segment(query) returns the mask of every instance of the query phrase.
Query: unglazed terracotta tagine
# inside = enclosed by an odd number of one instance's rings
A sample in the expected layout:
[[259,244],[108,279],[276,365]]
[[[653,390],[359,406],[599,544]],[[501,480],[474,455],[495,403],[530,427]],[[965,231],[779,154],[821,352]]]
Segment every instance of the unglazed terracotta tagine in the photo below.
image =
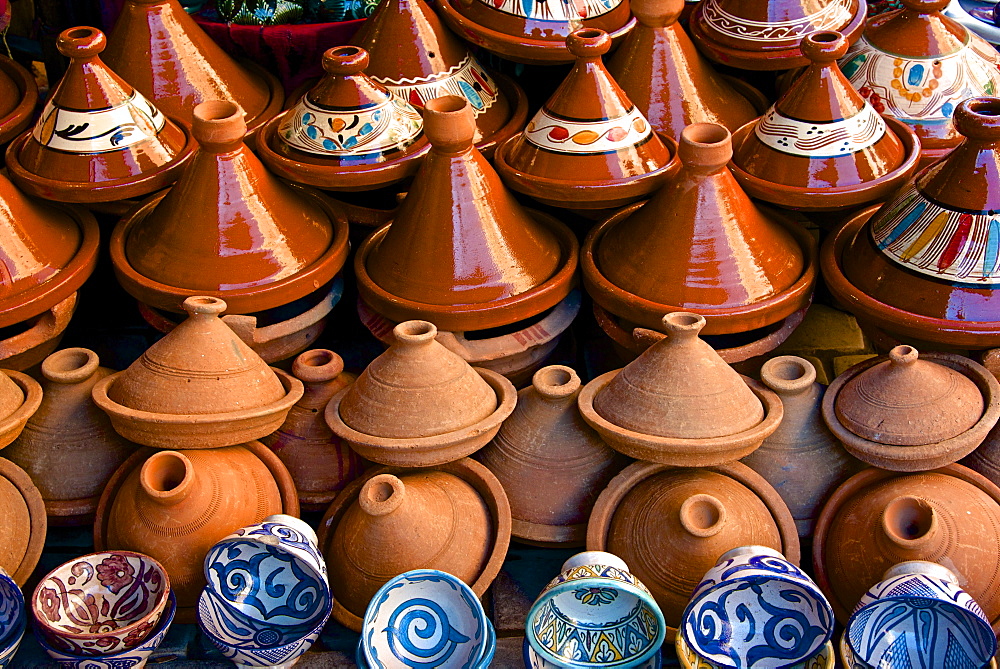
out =
[[478,149],[490,158],[498,145],[521,131],[527,119],[528,100],[520,86],[507,76],[487,71],[468,50],[462,41],[452,34],[425,0],[384,0],[351,40],[351,44],[365,49],[371,55],[365,74],[401,99],[420,110],[429,100],[450,95],[463,97],[468,100],[475,114],[475,142]]
[[793,565],[799,562],[799,543],[793,519],[780,496],[758,475],[740,462],[708,468],[676,468],[645,462],[637,462],[624,469],[601,494],[596,503],[588,525],[587,549],[611,552],[625,560],[631,572],[647,586],[662,610],[668,626],[666,640],[673,641],[684,610],[702,578],[723,553],[739,546],[758,545],[780,551]]
[[576,404],[581,385],[578,374],[570,367],[555,365],[542,368],[533,377],[531,386],[520,391],[514,411],[491,442],[477,454],[476,458],[490,469],[504,487],[511,505],[513,536],[530,543],[547,544],[582,545],[585,541],[587,520],[598,493],[628,461],[610,448],[582,419]]
[[809,60],[800,48],[806,35],[820,31],[839,31],[852,43],[859,39],[864,28],[867,3],[857,0],[704,0],[692,13],[689,24],[693,39],[703,53],[718,63],[747,70],[783,70],[808,65]]
[[733,154],[729,131],[717,124],[694,124],[682,130],[678,152],[682,166],[647,203],[634,204],[619,211],[591,230],[582,246],[581,263],[586,288],[597,304],[611,313],[640,327],[661,330],[664,313],[681,310],[702,314],[706,319],[705,334],[741,333],[778,323],[809,305],[817,275],[816,242],[801,226],[781,216],[760,210],[743,191],[726,166]]
[[12,333],[0,340],[0,364],[3,368],[24,371],[38,364],[57,347],[75,311],[78,299],[78,293],[74,292],[46,311],[19,324]]
[[483,465],[467,458],[431,469],[402,469],[386,467],[371,470],[340,493],[320,522],[319,544],[329,567],[334,600],[333,618],[351,629],[360,632],[365,611],[374,593],[391,578],[412,569],[438,569],[461,579],[481,598],[499,572],[509,545],[511,522],[510,508],[502,486]]
[[358,46],[342,46],[327,50],[323,55],[324,77],[289,110],[270,122],[265,128],[258,149],[267,165],[278,175],[297,182],[332,190],[368,190],[387,186],[413,175],[429,148],[420,113],[406,100],[396,96],[363,73],[369,62],[369,53]]
[[39,408],[42,401],[42,388],[35,380],[26,374],[10,370],[0,370],[0,449],[9,445],[21,434],[26,424]]
[[35,127],[11,143],[6,152],[6,163],[14,180],[28,193],[49,199],[70,202],[104,202],[140,197],[167,186],[178,178],[179,171],[191,154],[193,143],[186,130],[176,125],[140,93],[105,65],[99,57],[107,42],[105,35],[95,28],[78,27],[62,31],[57,42],[58,51],[72,60],[64,76],[50,96]]
[[292,364],[292,374],[304,384],[305,390],[301,399],[291,408],[285,421],[279,429],[260,440],[275,452],[288,469],[296,485],[301,507],[311,511],[324,510],[342,488],[363,471],[363,459],[327,427],[322,412],[333,395],[354,381],[354,375],[345,373],[342,358],[331,350],[315,349],[300,354]]
[[903,474],[870,468],[857,474],[840,486],[825,505],[817,522],[813,546],[813,561],[817,582],[828,597],[840,622],[846,624],[850,613],[867,589],[880,580],[885,571],[898,563],[913,560],[927,560],[947,566],[959,578],[959,583],[983,608],[995,631],[1000,627],[1000,557],[995,549],[1000,537],[1000,489],[982,476],[962,466],[953,464],[933,471]]
[[873,207],[853,216],[827,238],[821,251],[821,266],[825,281],[836,299],[857,316],[862,327],[873,326],[904,342],[925,341],[940,346],[976,349],[995,347],[1000,343],[1000,216],[1000,133],[1000,98],[972,98],[959,104],[954,114],[955,127],[966,139],[944,159],[919,173],[878,210]]
[[46,511],[41,495],[26,472],[5,458],[0,457],[0,551],[0,568],[20,586],[24,585],[31,575],[41,556],[47,531]]
[[970,97],[1000,94],[1000,56],[991,44],[941,12],[949,3],[944,0],[905,0],[902,8],[869,19],[861,40],[854,44],[839,65],[854,87],[884,116],[896,118],[910,125],[920,138],[922,164],[926,165],[942,157],[963,139],[952,122],[952,114],[960,102]]
[[495,158],[497,170],[509,186],[546,204],[573,209],[600,209],[624,205],[653,191],[679,167],[674,140],[659,135],[606,70],[601,59],[612,45],[607,33],[592,27],[573,31],[565,42],[577,60],[570,73],[521,133],[498,148]]
[[40,406],[28,421],[23,433],[1,454],[29,473],[43,497],[47,513],[53,525],[86,524],[92,522],[100,494],[113,473],[135,449],[134,445],[116,433],[108,417],[92,402],[91,389],[100,380],[112,374],[113,370],[100,366],[97,354],[85,348],[68,348],[49,355],[41,364],[44,392]]
[[237,104],[245,111],[248,132],[252,137],[261,126],[281,110],[284,99],[284,92],[278,78],[264,68],[251,62],[237,63],[202,30],[177,0],[126,0],[113,29],[108,36],[108,46],[102,58],[109,66],[155,104],[163,113],[187,123],[191,122],[193,109],[200,103],[212,100],[223,100]]
[[454,95],[430,101],[424,111],[425,131],[432,145],[392,223],[378,230],[365,240],[353,260],[360,297],[377,312],[396,322],[417,318],[431,321],[442,330],[464,332],[507,326],[540,314],[566,298],[573,286],[579,248],[573,231],[549,215],[523,210],[473,143],[474,117],[467,101]]
[[884,119],[851,85],[838,69],[836,59],[843,56],[848,48],[847,40],[839,32],[814,32],[802,41],[802,50],[812,63],[772,107],[759,119],[744,126],[734,133],[733,172],[750,195],[787,208],[820,211],[862,205],[885,198],[909,178],[918,164],[920,145],[911,127],[894,119]]
[[0,138],[0,145],[8,142],[27,128],[31,121],[33,112],[38,102],[38,89],[33,74],[13,60],[5,56],[0,56],[0,101]]
[[363,457],[374,462],[408,467],[437,465],[453,461],[475,452],[491,439],[514,408],[517,395],[512,383],[498,373],[473,367],[435,340],[436,330],[433,324],[423,321],[407,321],[394,327],[395,344],[371,363],[353,384],[337,391],[325,409],[326,420],[331,429]]
[[180,312],[185,297],[209,294],[226,300],[228,308],[238,314],[264,311],[288,304],[306,296],[332,281],[343,265],[348,253],[348,221],[326,197],[305,187],[289,186],[268,171],[244,143],[246,128],[241,110],[231,102],[213,101],[200,104],[195,110],[192,132],[201,146],[167,194],[153,196],[118,224],[110,242],[112,260],[121,285],[143,303],[167,311]]
[[227,305],[218,298],[202,296],[185,299],[184,305],[189,317],[148,349],[127,369],[104,378],[93,387],[92,395],[96,404],[107,413],[118,433],[136,443],[161,448],[200,449],[239,444],[271,434],[282,425],[290,409],[303,395],[303,382],[282,371],[270,367],[218,318]]
[[579,408],[584,419],[612,448],[637,459],[679,466],[703,467],[734,461],[752,452],[777,428],[782,418],[782,407],[777,395],[752,379],[739,375],[698,335],[706,323],[703,317],[694,313],[674,312],[662,318],[667,337],[653,345],[625,367],[599,376],[585,386],[578,397]]

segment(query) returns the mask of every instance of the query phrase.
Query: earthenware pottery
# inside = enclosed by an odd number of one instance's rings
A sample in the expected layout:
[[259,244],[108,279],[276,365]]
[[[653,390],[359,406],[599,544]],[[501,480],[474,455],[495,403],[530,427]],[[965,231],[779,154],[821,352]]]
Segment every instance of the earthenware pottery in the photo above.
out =
[[99,550],[134,550],[152,556],[165,567],[184,613],[182,620],[190,622],[197,599],[206,582],[202,566],[205,556],[214,544],[239,528],[252,525],[275,513],[298,514],[298,502],[290,476],[273,453],[257,441],[243,445],[220,448],[154,452],[143,448],[132,456],[116,471],[101,497],[94,528],[95,547]]
[[942,667],[959,665],[983,667],[989,664],[997,648],[997,640],[981,608],[958,584],[958,578],[945,567],[934,562],[904,562],[889,570],[878,584],[869,589],[858,604],[846,627],[845,635],[847,643],[856,660],[870,666],[879,667],[902,662],[915,666]]
[[923,471],[955,462],[970,453],[981,444],[1000,417],[1000,384],[987,369],[966,357],[947,353],[918,353],[914,347],[902,345],[894,347],[887,356],[867,360],[843,372],[831,385],[823,401],[823,417],[832,432],[855,457],[872,465],[898,471]]
[[38,103],[38,88],[33,75],[15,61],[5,56],[0,56],[0,99],[5,100],[0,105],[0,145],[5,144],[28,127],[31,121],[33,112]]
[[678,20],[684,7],[684,0],[630,0],[630,7],[638,22],[608,61],[607,69],[655,131],[679,140],[682,129],[693,123],[718,123],[733,131],[760,115],[768,105],[766,98],[758,91],[742,81],[721,76],[697,50]]
[[569,228],[550,216],[522,208],[481,153],[472,146],[473,120],[471,108],[463,98],[448,96],[428,102],[424,111],[425,132],[432,145],[392,222],[366,238],[353,261],[360,297],[380,314],[392,320],[426,319],[445,330],[463,332],[508,326],[537,315],[563,301],[573,286],[579,245]]
[[78,294],[74,292],[54,306],[38,315],[20,323],[13,331],[0,336],[0,364],[6,369],[24,371],[37,365],[56,349],[75,311]]
[[675,468],[641,461],[631,465],[621,472],[598,497],[588,525],[587,549],[611,551],[627,562],[632,573],[648,587],[662,610],[667,624],[667,640],[671,642],[682,620],[682,614],[701,578],[727,550],[744,545],[761,545],[780,551],[791,564],[798,564],[799,544],[793,519],[777,492],[757,474],[739,462],[707,468]]
[[912,175],[919,159],[919,143],[911,127],[899,122],[887,122],[851,85],[838,69],[836,59],[847,53],[847,39],[837,32],[810,33],[802,42],[802,49],[812,63],[761,118],[745,125],[734,133],[733,173],[750,195],[787,208],[809,210],[833,210],[848,206],[859,206],[883,199],[892,193]]
[[329,49],[323,55],[324,77],[290,109],[268,124],[258,145],[263,161],[278,175],[297,182],[334,190],[368,190],[388,186],[412,175],[429,149],[420,114],[409,102],[390,93],[387,89],[363,74],[369,63],[369,53],[358,46],[342,46]]
[[427,321],[407,321],[394,327],[396,343],[371,363],[353,383],[334,394],[325,410],[325,419],[331,430],[366,459],[385,464],[404,466],[429,466],[450,462],[475,452],[490,440],[513,410],[517,399],[516,389],[505,377],[492,371],[474,368],[435,340],[436,328]]
[[794,356],[780,356],[768,360],[761,369],[760,375],[764,384],[780,397],[783,408],[783,417],[779,426],[758,449],[741,460],[768,481],[782,497],[794,517],[800,538],[811,536],[815,519],[822,505],[836,487],[862,466],[831,433],[822,419],[821,409],[824,387],[816,382],[816,370],[808,360]]
[[25,632],[27,619],[25,602],[21,589],[6,572],[0,569],[0,668],[7,667],[16,653]]
[[97,354],[86,348],[68,348],[49,355],[41,364],[43,380],[41,403],[18,437],[2,454],[29,473],[45,500],[46,510],[54,524],[85,524],[91,522],[101,492],[114,471],[133,451],[135,446],[115,432],[108,417],[92,402],[91,389],[101,379],[113,373],[111,369],[100,366]]
[[[682,669],[720,669],[724,666],[703,658],[691,649],[687,644],[683,634],[677,634],[674,643],[675,650]],[[828,641],[815,655],[801,662],[781,665],[783,669],[835,669],[837,656],[832,642]]]
[[582,545],[585,541],[586,523],[595,498],[611,479],[629,460],[611,449],[583,420],[577,407],[577,399],[581,386],[579,375],[570,367],[554,365],[545,367],[535,373],[530,386],[520,391],[515,409],[489,444],[476,454],[476,458],[490,469],[503,486],[511,505],[513,536],[532,543]]
[[237,104],[245,111],[249,135],[253,136],[262,125],[280,111],[284,100],[284,91],[277,77],[266,69],[251,62],[237,63],[204,32],[188,14],[177,0],[126,0],[113,29],[108,36],[108,45],[102,59],[115,71],[155,104],[163,113],[187,123],[191,122],[192,112],[198,104],[212,100],[223,100]]
[[22,373],[4,369],[0,371],[0,448],[4,448],[15,440],[22,432],[28,421],[37,411],[42,401],[42,390],[40,385],[28,375]]
[[752,452],[777,428],[782,416],[781,402],[775,394],[760,384],[735,372],[698,334],[705,325],[705,318],[694,313],[676,312],[664,317],[662,323],[669,336],[654,344],[626,367],[603,374],[586,385],[577,398],[582,417],[612,448],[637,459],[682,466],[708,466],[736,460]]
[[510,507],[500,482],[482,465],[467,458],[430,469],[409,469],[382,467],[370,470],[342,491],[328,509],[320,524],[319,543],[328,565],[334,600],[333,618],[351,629],[361,632],[364,612],[373,596],[390,578],[413,569],[435,569],[449,573],[469,585],[481,597],[499,572],[509,545],[511,522]]
[[66,202],[104,202],[144,196],[175,181],[193,149],[193,143],[186,130],[176,125],[140,93],[105,65],[99,57],[107,42],[105,35],[93,27],[76,27],[61,32],[56,44],[61,54],[71,59],[65,75],[48,98],[40,118],[32,129],[15,139],[7,149],[6,164],[15,182],[30,195]]
[[[722,125],[706,124],[689,125],[681,132],[678,151],[682,166],[648,202],[625,207],[591,229],[582,247],[581,264],[586,290],[602,308],[641,327],[660,330],[664,313],[689,309],[706,317],[705,334],[741,333],[777,323],[809,304],[817,275],[816,242],[800,225],[758,209],[738,184],[727,166],[732,154],[731,136]],[[672,262],[661,262],[667,252]]]
[[814,3],[783,0],[707,0],[696,7],[690,17],[689,26],[693,39],[702,53],[718,63],[747,70],[784,70],[808,65],[810,61],[801,48],[804,37],[818,31],[839,31],[852,43],[859,39],[864,28],[867,4],[856,0],[824,0]]
[[998,160],[1000,98],[971,98],[959,104],[954,113],[954,125],[966,139],[943,160],[922,171],[877,211],[873,208],[858,213],[829,235],[820,253],[823,276],[835,299],[852,311],[862,324],[869,323],[902,341],[919,340],[965,349],[993,348],[1000,340],[1000,319],[997,315],[1000,295],[1000,222],[994,213],[1000,209],[1000,184],[992,171],[981,168]]
[[[487,669],[492,666],[492,662],[495,655],[496,647],[496,633],[493,625],[488,618],[485,620],[486,632],[486,636],[485,651],[482,657],[476,664],[472,665],[472,669]],[[355,655],[355,661],[360,669],[369,669],[369,665],[364,651],[363,640],[360,640]]]
[[233,607],[249,615],[253,613],[251,609],[259,609],[257,600],[275,593],[262,593],[251,596],[237,587],[234,591],[233,586],[239,579],[234,574],[241,574],[245,565],[236,557],[241,556],[245,559],[254,554],[263,552],[288,564],[280,570],[276,568],[266,580],[270,583],[291,578],[301,578],[304,573],[311,574],[311,583],[306,591],[316,591],[315,599],[323,599],[322,591],[328,579],[326,563],[319,551],[317,533],[303,520],[287,514],[275,514],[258,523],[241,528],[218,542],[205,558],[206,577],[211,588],[230,602]]
[[31,575],[41,555],[47,531],[47,521],[43,499],[28,474],[7,459],[0,457],[0,539],[0,569],[7,573],[19,585],[23,586]]
[[210,295],[225,299],[230,310],[238,314],[259,312],[287,305],[314,292],[331,281],[345,263],[348,251],[348,222],[331,201],[311,189],[289,186],[269,172],[244,143],[246,128],[241,109],[233,103],[214,101],[199,104],[194,111],[192,132],[200,147],[168,193],[155,195],[118,223],[109,246],[118,281],[142,303],[167,311],[182,312],[182,300],[193,295]]
[[1000,56],[991,44],[941,12],[948,4],[948,0],[905,0],[902,8],[870,19],[860,40],[854,44],[839,65],[852,84],[880,114],[898,119],[910,125],[919,137],[923,164],[928,164],[942,157],[963,139],[952,123],[952,115],[958,104],[967,98],[997,94],[1000,90]]
[[162,448],[206,448],[244,443],[272,433],[282,425],[290,409],[303,395],[303,382],[288,374],[268,366],[218,318],[227,306],[223,300],[205,295],[185,299],[183,305],[189,314],[188,318],[148,349],[127,369],[104,378],[93,387],[92,396],[96,404],[107,413],[119,434],[136,443]]
[[511,78],[487,71],[468,50],[462,41],[452,34],[425,0],[382,0],[372,16],[368,18],[351,40],[351,44],[365,49],[371,55],[366,75],[401,99],[419,109],[434,98],[453,95],[467,99],[474,111],[475,120],[474,140],[478,149],[489,157],[499,144],[522,130],[527,119],[528,101],[522,89]]
[[970,454],[961,460],[960,463],[984,476],[993,483],[1000,486],[1000,429],[995,427],[989,433],[983,443]]
[[604,67],[601,58],[611,47],[611,38],[603,30],[581,27],[566,38],[567,47],[576,59],[573,69],[521,133],[498,148],[495,158],[497,170],[509,187],[549,205],[573,209],[598,209],[622,206],[654,191],[679,167],[674,142],[659,135]]
[[525,624],[526,640],[536,654],[547,662],[566,667],[633,667],[643,664],[659,654],[666,635],[666,624],[662,612],[646,586],[628,570],[627,564],[615,555],[598,551],[579,554],[566,562],[560,574],[546,585],[529,610]]
[[[537,654],[525,638],[522,645],[522,653],[525,669],[560,669],[564,665],[558,665],[547,661]],[[661,654],[657,653],[648,660],[638,665],[632,665],[637,669],[661,669],[663,660]],[[587,664],[571,665],[575,669],[592,665]]]
[[339,355],[326,349],[314,349],[299,355],[292,364],[292,374],[305,384],[303,397],[291,408],[283,425],[274,433],[261,439],[287,467],[296,485],[301,507],[311,511],[325,510],[340,489],[360,474],[364,467],[360,456],[329,429],[322,413],[332,396],[354,381],[354,375],[343,372],[343,361]]
[[761,546],[742,546],[725,552],[702,579],[685,611],[678,636],[683,636],[686,646],[698,655],[721,667],[785,667],[809,660],[822,650],[832,636],[835,621],[830,604],[811,578],[773,549]]
[[910,560],[929,560],[947,565],[957,576],[960,584],[982,607],[994,627],[1000,627],[1000,560],[995,549],[1000,536],[1000,489],[976,472],[959,465],[950,465],[933,471],[905,474],[869,468],[852,477],[838,488],[824,506],[816,524],[813,547],[813,563],[817,582],[830,600],[838,619],[846,624],[851,611],[865,592],[891,565]]

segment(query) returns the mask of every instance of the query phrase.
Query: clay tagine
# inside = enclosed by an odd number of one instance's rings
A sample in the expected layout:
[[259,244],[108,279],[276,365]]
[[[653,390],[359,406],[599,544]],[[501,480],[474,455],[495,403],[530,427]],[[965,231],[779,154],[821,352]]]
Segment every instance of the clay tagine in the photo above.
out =
[[56,42],[60,53],[71,59],[68,69],[48,99],[34,128],[19,137],[7,147],[6,164],[18,185],[30,194],[49,199],[68,202],[105,202],[144,196],[175,181],[194,147],[188,132],[169,119],[140,93],[105,65],[99,56],[108,41],[103,33],[92,27],[77,27],[63,31]]
[[546,204],[573,209],[598,209],[622,206],[654,191],[679,167],[674,140],[658,134],[604,67],[601,57],[611,48],[611,39],[603,30],[581,27],[566,38],[567,47],[576,59],[573,69],[521,133],[498,148],[495,158],[497,169],[507,185]]
[[394,327],[395,344],[371,363],[353,384],[340,390],[332,397],[325,411],[326,420],[331,429],[366,459],[385,464],[411,467],[436,465],[453,461],[475,452],[491,439],[514,408],[517,395],[512,383],[498,373],[469,366],[463,359],[437,342],[435,325],[425,321],[407,321]]
[[27,128],[30,124],[34,110],[38,102],[38,88],[33,75],[15,61],[5,56],[0,56],[0,101],[0,137],[0,146],[4,145]]
[[850,49],[840,63],[841,68],[852,84],[880,114],[903,121],[913,128],[920,140],[921,164],[927,165],[941,158],[963,140],[952,122],[952,116],[959,103],[967,98],[1000,93],[1000,56],[991,44],[942,12],[950,3],[946,0],[904,0],[903,8],[870,18],[863,35]]
[[838,69],[836,61],[848,51],[847,39],[838,33],[828,31],[809,34],[802,42],[802,50],[811,63],[782,96],[761,118],[744,126],[734,133],[733,172],[750,195],[787,208],[818,211],[861,205],[884,199],[910,177],[917,165],[920,145],[911,127],[895,119],[884,119],[851,85]]
[[3,368],[24,371],[35,366],[56,349],[73,316],[78,300],[78,293],[74,292],[46,311],[21,323],[0,341],[0,364]]
[[581,414],[612,448],[637,459],[679,466],[702,467],[735,461],[756,449],[778,426],[782,417],[782,407],[777,395],[755,381],[737,374],[698,334],[705,326],[705,318],[694,313],[674,312],[662,318],[667,337],[653,345],[625,367],[599,376],[585,386],[578,397]]
[[0,568],[18,584],[23,587],[33,572],[41,556],[47,532],[47,521],[44,503],[39,492],[26,472],[5,458],[0,457],[0,522]]
[[354,263],[360,297],[380,314],[397,322],[417,318],[431,321],[442,330],[464,332],[507,326],[540,314],[565,299],[572,289],[579,247],[572,231],[553,217],[522,208],[472,142],[474,123],[469,104],[457,96],[446,96],[427,103],[424,114],[425,131],[432,146],[392,222],[367,237],[356,255]]
[[972,349],[996,347],[1000,341],[1000,247],[1000,222],[995,215],[1000,209],[1000,171],[990,166],[1000,163],[1000,98],[974,98],[961,102],[953,115],[956,128],[966,139],[944,159],[921,172],[891,197],[881,209],[872,207],[856,214],[829,235],[820,252],[823,277],[835,298],[856,315],[863,328],[874,327],[903,342]]
[[706,322],[704,334],[744,333],[783,321],[810,303],[817,273],[816,244],[809,232],[781,215],[760,210],[742,190],[727,166],[732,155],[731,135],[722,125],[697,123],[682,130],[678,152],[682,166],[647,203],[634,204],[615,213],[590,231],[582,247],[581,262],[586,290],[603,309],[640,327],[661,330],[664,313],[683,310],[701,314]]

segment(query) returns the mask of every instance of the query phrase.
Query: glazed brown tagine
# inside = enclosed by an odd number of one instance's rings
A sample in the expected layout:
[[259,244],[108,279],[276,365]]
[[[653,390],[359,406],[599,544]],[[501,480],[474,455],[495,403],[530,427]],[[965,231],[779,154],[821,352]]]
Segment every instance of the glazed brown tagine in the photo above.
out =
[[603,30],[582,28],[572,32],[566,39],[567,46],[576,59],[573,69],[521,133],[498,148],[495,159],[497,169],[507,185],[546,204],[573,209],[602,209],[626,204],[654,191],[679,167],[674,140],[658,134],[604,67],[601,57],[611,48],[611,39]]
[[861,326],[879,330],[905,343],[973,349],[996,347],[1000,339],[1000,246],[1000,98],[974,98],[961,102],[954,113],[955,126],[966,139],[941,161],[925,169],[898,191],[880,208],[872,207],[854,215],[828,237],[821,251],[821,266],[826,283],[839,303],[856,315]]
[[851,85],[838,69],[836,59],[847,53],[847,39],[835,31],[815,32],[802,39],[802,50],[811,63],[782,96],[761,118],[742,127],[734,133],[733,172],[750,195],[786,208],[819,211],[866,204],[884,199],[911,176],[919,159],[919,143],[911,127],[895,119],[884,119]]
[[38,89],[33,74],[13,60],[5,56],[0,56],[0,117],[0,146],[4,145],[27,128],[31,121],[34,110],[38,102]]
[[7,147],[6,163],[13,179],[29,194],[66,202],[105,202],[144,196],[175,181],[193,149],[193,142],[185,129],[177,125],[128,83],[108,68],[99,57],[107,42],[105,35],[95,28],[77,27],[63,31],[57,41],[58,50],[71,61],[65,74],[48,99],[34,128],[20,136]]

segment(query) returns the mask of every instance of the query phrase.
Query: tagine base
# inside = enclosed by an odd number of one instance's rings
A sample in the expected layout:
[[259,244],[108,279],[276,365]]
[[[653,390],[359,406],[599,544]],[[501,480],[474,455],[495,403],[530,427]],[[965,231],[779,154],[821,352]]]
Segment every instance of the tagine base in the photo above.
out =
[[0,72],[8,76],[15,84],[21,97],[20,101],[10,113],[0,119],[0,145],[5,144],[22,132],[29,126],[38,102],[38,90],[34,79],[30,72],[13,60],[5,56],[0,56]]

